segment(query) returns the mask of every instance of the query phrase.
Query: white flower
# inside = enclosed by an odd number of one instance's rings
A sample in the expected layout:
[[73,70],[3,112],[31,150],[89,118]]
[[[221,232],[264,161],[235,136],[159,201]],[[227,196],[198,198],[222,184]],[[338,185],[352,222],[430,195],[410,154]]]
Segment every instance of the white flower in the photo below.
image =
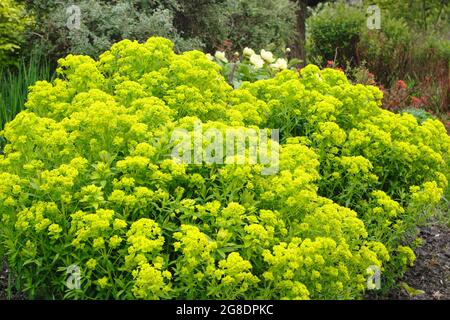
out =
[[282,70],[284,70],[288,68],[288,64],[286,60],[282,58],[278,58],[275,63],[270,65],[273,69]]
[[262,68],[264,65],[264,60],[262,59],[260,55],[254,54],[250,57],[250,62],[258,69]]
[[264,49],[262,50],[261,51],[261,56],[265,61],[269,63],[273,63],[275,60],[272,53],[269,51],[265,51]]
[[255,54],[254,50],[250,48],[246,47],[243,51],[244,56],[250,57]]
[[285,51],[286,53],[290,53],[291,51],[291,49],[290,48],[286,48]]
[[228,63],[228,59],[226,57],[225,53],[221,51],[216,51],[215,56],[216,59],[225,63]]
[[213,58],[211,54],[207,53],[206,56],[207,59],[211,61],[213,61],[214,58]]

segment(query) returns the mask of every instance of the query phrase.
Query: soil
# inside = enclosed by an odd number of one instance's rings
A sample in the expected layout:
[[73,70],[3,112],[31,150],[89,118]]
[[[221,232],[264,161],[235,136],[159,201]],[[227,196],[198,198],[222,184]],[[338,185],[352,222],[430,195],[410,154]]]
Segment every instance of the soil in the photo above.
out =
[[450,300],[450,228],[439,225],[432,225],[421,229],[420,236],[423,240],[423,245],[415,251],[417,258],[414,266],[407,271],[404,276],[399,282],[404,282],[412,288],[425,292],[412,298],[405,289],[401,288],[394,289],[386,296],[381,299],[410,300]]
[[12,289],[11,292],[8,292],[8,284],[10,276],[10,271],[7,265],[6,261],[2,260],[1,256],[0,259],[0,300],[5,300],[9,299],[14,300],[23,300],[25,296],[15,291],[17,290]]

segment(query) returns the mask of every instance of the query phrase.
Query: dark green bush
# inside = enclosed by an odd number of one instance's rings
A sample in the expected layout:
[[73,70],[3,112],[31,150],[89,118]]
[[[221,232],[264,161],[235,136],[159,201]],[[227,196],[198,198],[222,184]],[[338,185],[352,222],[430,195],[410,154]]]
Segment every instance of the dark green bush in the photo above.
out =
[[365,15],[360,8],[354,6],[350,6],[342,2],[336,3],[327,3],[318,6],[307,20],[307,49],[310,60],[315,63],[322,64],[329,60],[333,60],[342,65],[351,62],[356,62],[356,48],[359,41],[360,34],[362,27],[365,22]]
[[227,0],[213,6],[207,15],[197,15],[196,11],[193,7],[190,12],[185,12],[189,15],[195,17],[198,30],[191,35],[200,37],[207,45],[206,49],[210,50],[220,46],[223,41],[227,40],[231,41],[234,50],[241,50],[247,47],[251,47],[255,49],[268,49],[276,52],[281,49],[285,48],[293,39],[295,35],[295,14],[296,4],[289,0]]
[[[350,5],[342,1],[329,2],[312,10],[312,14],[307,20],[307,33],[308,58],[310,62],[323,65],[331,59],[334,66],[345,67],[351,75],[353,67],[362,65],[375,75],[375,80],[380,84],[386,87],[391,87],[400,79],[408,80],[419,98],[426,102],[425,106],[430,109],[443,112],[449,111],[449,80],[450,42],[448,38],[449,24],[448,26],[449,6],[442,1],[432,1],[428,2],[420,0],[402,1],[364,1],[362,6]],[[381,8],[381,28],[372,30],[367,27],[365,18],[368,5],[376,3]]]

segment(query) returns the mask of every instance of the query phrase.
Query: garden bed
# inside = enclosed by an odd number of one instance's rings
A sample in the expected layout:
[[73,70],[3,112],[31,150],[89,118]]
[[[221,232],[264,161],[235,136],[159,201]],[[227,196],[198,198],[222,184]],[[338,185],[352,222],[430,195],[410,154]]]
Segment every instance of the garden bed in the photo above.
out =
[[[424,293],[413,296],[407,292],[404,288],[393,288],[387,295],[379,296],[371,294],[367,295],[367,299],[413,300],[450,300],[450,228],[437,224],[433,224],[422,228],[419,235],[423,240],[423,245],[415,250],[417,258],[414,266],[408,270],[404,276],[398,283],[405,282],[412,288],[416,290],[422,290]],[[0,300],[8,299],[8,279],[10,272],[6,263],[2,260],[0,274]],[[21,300],[25,298],[22,294],[12,290],[10,299],[17,300]]]

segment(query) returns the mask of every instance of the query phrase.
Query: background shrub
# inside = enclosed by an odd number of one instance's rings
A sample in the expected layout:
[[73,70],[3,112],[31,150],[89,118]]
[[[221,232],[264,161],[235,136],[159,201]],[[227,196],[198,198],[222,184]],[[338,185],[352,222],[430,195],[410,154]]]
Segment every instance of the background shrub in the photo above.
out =
[[[215,12],[208,15],[197,15],[197,11],[193,7],[190,14],[201,20],[196,22],[197,26],[197,31],[192,34],[202,39],[207,44],[206,49],[211,51],[221,47],[224,41],[230,41],[232,45],[231,49],[240,51],[246,47],[250,47],[259,50],[263,49],[272,50],[279,54],[283,53],[284,49],[294,40],[295,34],[295,3],[288,0],[275,1],[271,0],[239,0],[231,1],[220,1],[219,4],[212,8]],[[194,6],[195,2],[188,1],[190,6]],[[183,24],[179,26],[182,28]]]
[[15,62],[12,54],[19,49],[23,41],[23,34],[28,25],[30,24],[31,20],[24,9],[24,7],[18,4],[17,1],[11,0],[5,0],[0,3],[0,68]]
[[28,1],[28,8],[36,17],[36,26],[28,35],[28,42],[31,49],[54,58],[59,58],[69,53],[80,54],[85,54],[96,57],[116,42],[123,39],[144,40],[153,35],[165,36],[171,38],[176,44],[178,50],[184,50],[202,46],[200,40],[194,38],[190,39],[185,39],[173,24],[175,10],[178,6],[176,1],[164,2],[164,7],[160,1],[142,1],[138,0],[126,1],[104,1],[84,0],[77,2],[81,12],[80,28],[71,29],[66,26],[72,13],[65,10],[73,3],[69,1],[63,2],[51,0]]
[[161,1],[123,0],[111,2],[106,1],[83,0],[76,3],[81,8],[81,29],[69,29],[66,25],[70,14],[65,11],[72,4],[69,0],[64,2],[53,0],[26,1],[29,10],[36,16],[35,28],[28,33],[29,48],[57,58],[61,57],[69,53],[86,54],[95,57],[119,40],[126,39],[145,41],[149,36],[156,35],[170,38],[175,44],[176,52],[202,48],[208,51],[213,51],[223,46],[224,40],[232,44],[233,50],[240,50],[249,45],[258,48],[285,48],[294,36],[294,23],[295,19],[294,4],[287,0],[278,1],[270,0],[261,1],[257,0],[244,1],[240,0],[189,1],[181,0]]
[[[406,74],[411,70],[410,66],[411,60],[411,51],[413,43],[413,36],[410,29],[405,21],[397,18],[393,18],[385,12],[382,16],[382,28],[379,30],[370,30],[364,27],[360,28],[361,36],[358,46],[358,50],[359,60],[367,63],[366,67],[377,75],[377,80],[385,84],[389,84],[398,79],[404,79]],[[383,72],[388,69],[390,72]]]
[[397,79],[404,79],[410,84],[415,97],[422,100],[422,107],[438,112],[445,112],[449,110],[450,92],[449,84],[450,80],[450,57],[449,53],[450,41],[445,35],[432,31],[417,32],[409,27],[406,22],[384,15],[383,26],[381,30],[373,30],[363,29],[358,48],[359,59],[365,62],[366,67],[374,73],[378,82],[388,87],[395,86]]
[[307,20],[307,51],[310,61],[317,64],[324,65],[328,59],[340,65],[345,65],[348,63],[354,65],[359,62],[356,55],[356,48],[359,41],[362,27],[365,22],[365,15],[359,7],[350,6],[344,2],[329,2],[318,5]]
[[424,30],[440,30],[444,33],[448,31],[449,27],[448,23],[450,16],[450,7],[447,1],[441,0],[414,0],[393,2],[388,0],[373,0],[364,2],[369,3],[374,3],[380,6],[383,11],[387,12],[393,16],[400,18],[406,21],[411,28]]

